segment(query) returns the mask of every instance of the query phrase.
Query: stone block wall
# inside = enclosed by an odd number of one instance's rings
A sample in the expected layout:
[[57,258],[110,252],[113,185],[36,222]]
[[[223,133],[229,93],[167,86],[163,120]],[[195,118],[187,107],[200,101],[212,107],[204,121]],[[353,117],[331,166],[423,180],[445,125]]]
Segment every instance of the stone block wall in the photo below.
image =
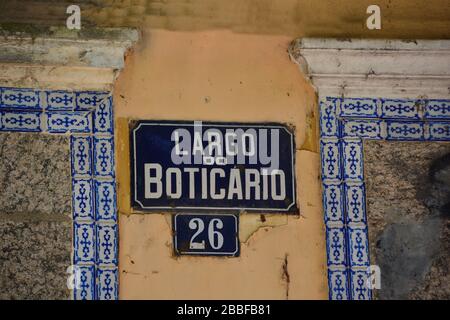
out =
[[367,194],[367,210],[371,259],[371,263],[379,266],[381,270],[381,290],[373,290],[377,299],[450,299],[450,154],[450,143],[438,142],[383,142],[366,140],[364,144],[364,153]]
[[0,299],[68,299],[70,294],[66,284],[67,278],[66,270],[70,265],[72,233],[71,210],[71,189],[69,151],[69,137],[62,136],[27,133],[9,133],[0,133]]

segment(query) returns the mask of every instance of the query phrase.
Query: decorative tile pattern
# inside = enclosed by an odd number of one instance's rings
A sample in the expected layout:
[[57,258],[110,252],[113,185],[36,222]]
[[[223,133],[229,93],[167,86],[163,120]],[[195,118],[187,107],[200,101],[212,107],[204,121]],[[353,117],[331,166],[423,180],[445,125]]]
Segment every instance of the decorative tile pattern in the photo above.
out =
[[344,137],[357,137],[371,139],[382,139],[381,132],[381,121],[377,120],[367,121],[369,120],[343,120],[341,125],[342,135]]
[[345,229],[342,227],[327,227],[326,230],[327,256],[328,254],[328,266],[346,266],[346,240]]
[[329,298],[335,300],[367,300],[372,298],[371,290],[367,285],[368,274],[366,269],[370,264],[366,213],[362,139],[378,139],[408,141],[450,141],[450,100],[438,99],[386,99],[326,97],[320,104],[321,157],[324,217],[326,229],[328,268]]
[[345,184],[345,208],[347,224],[352,223],[360,223],[358,222],[366,223],[365,202],[365,188],[363,182],[359,183],[355,183]]
[[329,300],[349,300],[348,284],[347,280],[348,278],[347,274],[347,270],[328,270],[328,278],[330,279],[329,284],[330,282],[329,289]]
[[412,100],[408,101],[396,99],[381,99],[382,111],[381,118],[392,119],[420,119],[419,111],[420,101]]
[[368,275],[366,271],[356,270],[358,271],[351,270],[350,273],[350,279],[352,299],[355,300],[370,300],[371,298],[371,291],[368,287],[367,283],[368,279]]
[[338,122],[336,114],[335,105],[334,100],[330,101],[320,101],[320,129],[322,137],[334,137],[338,135]]
[[75,95],[73,92],[61,91],[47,91],[46,94],[47,107],[45,108],[48,110],[57,110],[61,111],[66,110],[73,110],[75,106]]
[[448,122],[433,122],[429,123],[429,140],[438,141],[450,141],[450,121]]
[[361,139],[351,140],[346,139],[342,141],[343,149],[343,156],[344,180],[352,180],[363,181],[363,148]]
[[68,132],[75,133],[87,133],[91,132],[91,114],[88,112],[47,112],[47,128],[50,133],[64,133]]
[[95,291],[95,281],[96,277],[95,270],[95,266],[91,265],[92,266],[78,266],[77,269],[78,274],[75,278],[74,299],[77,300],[93,300],[96,298]]
[[112,104],[112,96],[104,99],[94,111],[94,133],[97,134],[102,133],[113,134],[113,127]]
[[104,92],[80,92],[76,93],[76,109],[79,110],[95,110],[100,104],[103,100],[107,98],[109,94]]
[[387,121],[387,140],[424,140],[424,123],[416,122],[407,122],[391,121]]
[[357,117],[372,118],[377,117],[377,103],[376,99],[362,98],[343,98],[340,107],[340,112],[339,117]]
[[428,100],[426,104],[425,105],[425,111],[424,118],[427,119],[437,119],[450,120],[450,101],[448,100]]
[[1,122],[0,129],[2,131],[9,131],[32,132],[41,132],[41,121],[40,119],[41,113],[39,112],[13,111],[0,111]]
[[72,187],[73,235],[73,262],[75,266],[75,287],[73,291],[73,298],[78,300],[107,299],[114,300],[118,298],[118,277],[117,270],[118,258],[117,211],[115,181],[112,97],[109,93],[99,92],[45,91],[33,89],[0,88],[0,131],[43,132],[54,134],[70,134]]
[[90,179],[85,179],[73,178],[73,191],[72,197],[73,215],[75,220],[80,219],[94,219],[93,191],[92,180]]
[[343,224],[344,222],[343,194],[342,190],[343,186],[339,181],[324,181],[323,186],[323,205],[325,213],[325,221],[327,225],[330,222],[339,222]]
[[117,264],[117,254],[116,256],[117,248],[117,225],[99,224],[97,226],[97,254],[97,263],[103,265],[111,265],[113,266]]
[[40,101],[39,92],[31,89],[2,88],[1,93],[1,98],[0,109],[13,109],[20,110],[41,109]]
[[368,267],[369,263],[368,250],[369,250],[367,232],[367,227],[366,226],[362,227],[348,227],[348,241],[350,262],[350,266],[353,267],[357,266],[360,267]]
[[118,296],[118,273],[117,268],[113,269],[99,268],[97,272],[97,280],[98,278],[97,290],[98,298],[101,300],[115,300]]
[[99,138],[95,136],[94,139],[94,172],[95,176],[113,178],[114,176],[114,153],[113,146],[114,142],[112,137],[108,138]]
[[117,210],[116,205],[116,196],[115,181],[101,181],[95,180],[95,203],[96,217],[97,221],[101,220],[108,221],[116,221],[117,218],[116,215]]
[[322,173],[322,179],[341,179],[341,171],[340,148],[340,144],[338,140],[333,140],[323,139],[321,142],[321,151]]
[[94,263],[96,257],[95,224],[92,222],[84,222],[80,223],[74,222],[74,263]]
[[92,138],[89,136],[79,136],[71,135],[71,160],[72,176],[91,176],[92,172]]

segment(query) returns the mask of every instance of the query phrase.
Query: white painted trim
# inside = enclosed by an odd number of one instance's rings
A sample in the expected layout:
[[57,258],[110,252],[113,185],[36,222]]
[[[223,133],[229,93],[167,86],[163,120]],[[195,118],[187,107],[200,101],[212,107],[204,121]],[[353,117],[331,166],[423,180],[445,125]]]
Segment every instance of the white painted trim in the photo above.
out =
[[289,54],[292,60],[297,63],[302,71],[311,81],[318,91],[320,96],[370,97],[435,98],[450,98],[450,40],[419,40],[409,41],[403,40],[319,39],[307,38],[294,41],[289,48]]
[[31,88],[62,89],[75,90],[93,90],[110,91],[119,71],[124,67],[124,58],[126,53],[140,37],[135,29],[93,29],[90,36],[87,30],[80,36],[77,32],[71,32],[58,30],[34,35],[23,33],[9,33],[2,30],[2,36],[0,40],[0,86],[9,86]]

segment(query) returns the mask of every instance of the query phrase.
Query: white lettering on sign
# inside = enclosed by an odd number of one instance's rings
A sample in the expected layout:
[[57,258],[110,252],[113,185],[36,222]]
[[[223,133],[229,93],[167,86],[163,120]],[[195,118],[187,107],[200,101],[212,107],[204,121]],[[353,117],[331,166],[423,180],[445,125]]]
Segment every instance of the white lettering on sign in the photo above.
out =
[[207,129],[203,134],[201,124],[195,123],[193,137],[187,129],[180,128],[173,131],[171,137],[174,144],[171,154],[171,160],[175,165],[186,164],[220,165],[233,164],[260,164],[267,167],[267,173],[279,169],[279,129],[248,129],[244,131],[243,129],[227,129],[224,135],[217,129]]
[[[224,243],[224,238],[222,234],[219,230],[223,229],[223,223],[221,219],[214,218],[209,222],[208,227],[208,237],[209,245],[215,250],[220,250]],[[202,233],[205,227],[203,220],[198,218],[194,218],[189,221],[189,228],[196,231],[191,238],[190,243],[190,249],[202,250],[205,249],[205,241],[197,242],[195,241],[198,236]]]
[[[266,169],[231,169],[227,187],[218,188],[217,185],[220,185],[220,180],[225,178],[225,171],[220,168],[212,168],[214,169],[187,167],[182,169],[175,167],[169,167],[163,175],[161,164],[153,163],[146,163],[144,167],[145,198],[150,199],[158,199],[164,196],[164,192],[168,198],[177,199],[181,198],[183,192],[182,187],[183,182],[186,178],[188,182],[188,192],[189,198],[194,199],[196,194],[195,181],[201,181],[201,189],[202,199],[227,199],[231,200],[235,199],[240,200],[246,199],[263,200],[273,199],[274,200],[284,200],[286,197],[286,187],[285,174],[283,170],[273,170],[269,175]],[[241,178],[241,171],[243,171],[244,181]]]
[[[185,128],[177,128],[172,131],[171,140],[174,144],[171,153],[171,160],[175,166],[166,168],[164,173],[161,165],[157,163],[144,163],[144,169],[145,199],[158,199],[162,198],[177,199],[182,198],[184,193],[191,199],[195,199],[197,192],[201,192],[201,199],[224,200],[286,200],[286,176],[284,171],[279,168],[279,129],[232,129],[226,129],[225,135],[221,130],[213,128],[208,129],[203,132],[201,122],[195,122],[193,134]],[[230,165],[236,165],[228,171],[230,176],[226,177],[226,171],[219,166]],[[206,168],[188,167],[179,168],[180,164],[189,165],[206,165]],[[260,165],[261,169],[245,168],[245,164]],[[196,185],[202,189],[196,191]]]

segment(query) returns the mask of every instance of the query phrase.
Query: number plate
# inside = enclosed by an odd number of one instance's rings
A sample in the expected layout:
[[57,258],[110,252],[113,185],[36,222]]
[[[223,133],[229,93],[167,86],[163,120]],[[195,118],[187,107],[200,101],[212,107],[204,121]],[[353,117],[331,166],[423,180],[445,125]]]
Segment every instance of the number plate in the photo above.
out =
[[174,237],[174,248],[176,253],[182,255],[210,255],[239,256],[238,220],[238,216],[232,215],[206,214],[176,214],[173,219]]

